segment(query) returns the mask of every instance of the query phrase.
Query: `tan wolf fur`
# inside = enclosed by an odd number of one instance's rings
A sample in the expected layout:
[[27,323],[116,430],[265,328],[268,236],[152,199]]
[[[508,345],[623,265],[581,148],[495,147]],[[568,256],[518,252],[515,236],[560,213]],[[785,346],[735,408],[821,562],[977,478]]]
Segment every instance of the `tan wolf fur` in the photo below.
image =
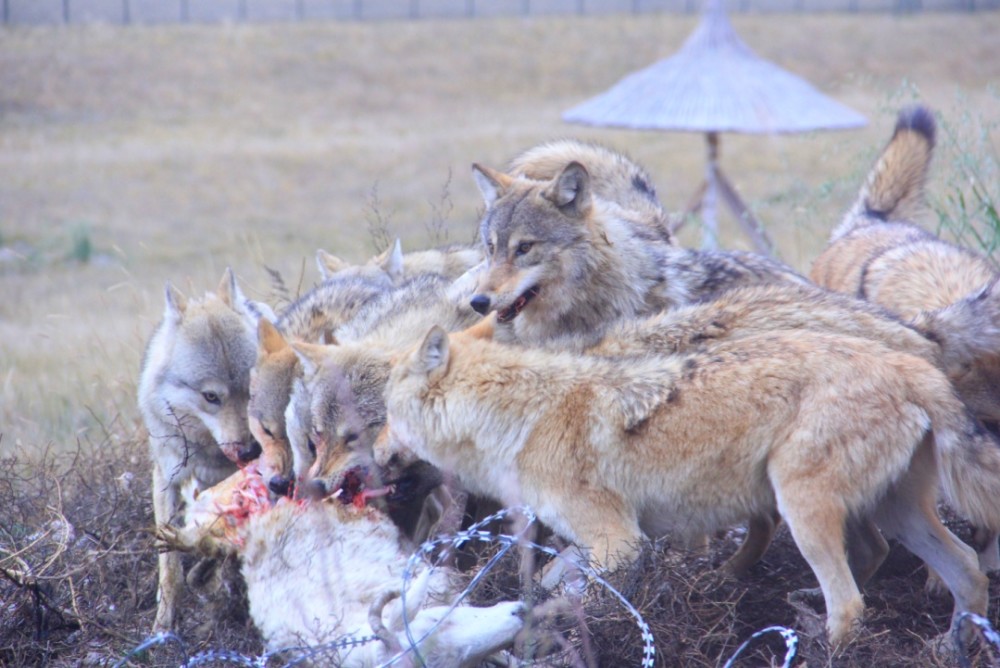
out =
[[[934,144],[935,122],[930,112],[920,106],[900,112],[893,136],[869,174],[857,200],[833,234],[827,248],[814,262],[811,275],[818,284],[877,303],[910,323],[940,344],[943,368],[964,402],[981,421],[995,428],[1000,420],[1000,292],[996,267],[980,254],[944,241],[913,224],[921,210],[925,181]],[[976,540],[983,566],[991,570],[1000,568],[997,540],[1000,529],[1000,515],[979,518]]]
[[447,279],[454,280],[484,260],[482,252],[479,248],[461,244],[454,244],[403,254],[401,242],[398,238],[389,248],[370,259],[364,265],[354,265],[321,249],[317,251],[317,265],[323,278],[327,279],[337,275],[356,275],[378,279],[387,278],[394,284],[399,284],[407,280],[423,274],[437,274]]
[[410,452],[455,475],[470,490],[510,504],[528,503],[555,532],[589,550],[598,566],[613,568],[636,555],[642,535],[657,536],[668,529],[699,533],[780,511],[795,541],[819,580],[828,610],[827,630],[834,646],[848,640],[864,609],[857,583],[873,570],[871,562],[848,565],[848,549],[854,560],[880,557],[868,544],[882,540],[875,526],[938,569],[955,598],[955,611],[985,611],[987,578],[976,569],[974,553],[943,526],[936,513],[937,459],[952,494],[961,499],[971,478],[1000,490],[1000,481],[975,472],[977,452],[961,444],[975,429],[942,373],[920,358],[881,347],[872,341],[804,331],[780,332],[720,342],[686,354],[616,360],[510,347],[435,328],[393,368],[386,394],[390,435],[376,443],[375,459],[380,464]]
[[[247,427],[247,407],[250,370],[254,361],[254,326],[262,311],[241,294],[231,270],[227,270],[217,291],[190,301],[169,283],[166,288],[166,305],[163,318],[146,347],[139,383],[138,402],[149,436],[154,514],[157,525],[166,525],[176,518],[180,507],[180,488],[191,479],[208,486],[221,480],[234,471],[236,461],[250,461],[260,452]],[[182,588],[183,574],[179,555],[168,552],[159,555],[159,581],[157,613],[153,628],[168,631],[174,625],[177,602]]]
[[[732,288],[710,300],[672,309],[648,318],[624,321],[610,328],[602,340],[589,347],[582,345],[589,337],[559,337],[543,347],[553,351],[576,350],[589,355],[615,358],[689,352],[711,342],[735,339],[783,330],[804,330],[873,340],[891,349],[916,355],[936,365],[940,363],[940,349],[938,345],[879,306],[812,286],[789,284],[772,284]],[[728,572],[739,576],[762,556],[770,542],[775,524],[768,517],[752,518],[749,531],[741,549],[722,567]],[[466,332],[483,340],[492,338],[495,313]]]
[[[411,646],[403,627],[404,610],[399,596],[408,559],[414,549],[387,516],[373,508],[348,505],[332,500],[304,504],[283,498],[270,505],[263,480],[251,470],[237,472],[211,489],[189,486],[185,528],[166,531],[169,542],[207,554],[234,553],[239,554],[253,621],[262,634],[269,653],[302,646],[313,647],[349,636],[377,635],[380,639],[347,649],[319,654],[323,661],[346,667],[377,666]],[[490,607],[478,608],[460,604],[448,611],[457,594],[453,572],[418,562],[406,595],[406,616],[418,648],[428,665],[446,668],[474,666],[511,643],[524,624],[522,602],[500,602]],[[421,641],[439,620],[443,624]]]
[[[488,260],[470,304],[480,313],[498,311],[497,339],[532,346],[566,334],[591,335],[598,341],[605,326],[618,319],[645,315],[693,301],[739,284],[787,281],[805,284],[805,279],[780,263],[748,253],[698,251],[676,247],[665,226],[661,209],[643,180],[629,176],[642,170],[609,150],[596,151],[584,144],[574,153],[575,142],[564,142],[530,151],[517,161],[514,176],[474,164],[473,173],[487,207],[479,229]],[[557,164],[576,155],[578,159],[563,164],[553,177],[538,181],[527,174],[549,175]],[[533,170],[534,161],[542,166]]]

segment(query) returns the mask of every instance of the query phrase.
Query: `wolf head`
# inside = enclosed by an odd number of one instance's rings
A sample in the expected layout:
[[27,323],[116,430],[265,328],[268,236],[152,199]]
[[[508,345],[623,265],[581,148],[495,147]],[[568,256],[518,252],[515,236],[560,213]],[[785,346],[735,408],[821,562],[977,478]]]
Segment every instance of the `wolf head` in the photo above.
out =
[[913,320],[913,325],[940,345],[942,364],[957,393],[977,417],[987,424],[995,427],[1000,424],[1000,278],[995,277],[979,290],[942,308],[919,313]]
[[[256,357],[254,327],[265,311],[242,295],[231,271],[227,270],[217,291],[199,300],[189,300],[169,283],[166,288],[166,305],[162,323],[149,344],[140,383],[140,404],[151,432],[156,437],[178,436],[186,443],[202,447],[214,442],[231,462],[247,462],[259,454],[259,445],[252,439],[247,422],[247,404],[249,396],[249,376]],[[158,433],[169,428],[170,434]]]
[[256,363],[250,373],[250,396],[247,410],[250,430],[262,449],[258,468],[270,491],[279,496],[289,495],[293,487],[291,448],[286,429],[285,412],[291,395],[293,379],[300,373],[297,355],[284,337],[268,319],[261,318],[258,325],[258,347]]
[[482,315],[495,309],[499,323],[511,322],[523,313],[531,319],[543,312],[553,319],[572,310],[575,305],[569,287],[580,280],[591,267],[586,265],[583,246],[600,240],[593,239],[594,232],[587,221],[593,205],[588,171],[581,163],[571,162],[551,181],[538,181],[514,177],[474,164],[473,174],[484,198],[487,208],[479,230],[486,252],[487,269],[480,279],[477,289],[469,304]]
[[[323,346],[303,343],[293,343],[303,369],[303,380],[309,394],[311,433],[316,453],[315,461],[308,471],[306,483],[312,495],[321,497],[342,489],[350,495],[362,490],[344,488],[370,483],[363,478],[373,471],[371,456],[372,445],[385,422],[384,389],[389,369],[388,357],[364,345],[356,344]],[[361,480],[347,478],[361,475]]]

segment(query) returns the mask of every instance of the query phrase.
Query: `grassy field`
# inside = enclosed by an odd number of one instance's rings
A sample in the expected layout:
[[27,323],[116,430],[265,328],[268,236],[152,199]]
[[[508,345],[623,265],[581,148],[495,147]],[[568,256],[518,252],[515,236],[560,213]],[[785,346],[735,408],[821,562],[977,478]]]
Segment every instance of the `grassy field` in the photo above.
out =
[[[702,177],[704,153],[701,136],[590,129],[560,123],[560,111],[610,86],[626,73],[673,52],[694,25],[694,17],[662,16],[246,26],[93,27],[9,29],[0,32],[0,426],[3,449],[92,442],[129,433],[136,420],[132,397],[144,341],[159,316],[165,280],[197,293],[215,286],[226,266],[234,267],[248,293],[267,299],[271,288],[265,266],[279,270],[291,287],[316,280],[311,257],[318,246],[356,260],[372,252],[368,221],[386,221],[410,249],[428,243],[428,229],[443,218],[450,240],[472,238],[480,200],[467,169],[473,160],[497,166],[533,143],[562,135],[597,139],[630,153],[650,170],[668,207],[681,209]],[[777,240],[782,257],[806,270],[890,128],[899,105],[921,99],[951,118],[966,111],[984,120],[1000,118],[1000,101],[991,85],[1000,80],[1000,13],[981,14],[736,16],[735,27],[760,54],[812,81],[817,87],[868,115],[872,122],[864,131],[773,137],[724,136],[722,165]],[[948,148],[939,152],[933,188],[944,184]],[[745,241],[724,224],[724,245],[743,246]]]

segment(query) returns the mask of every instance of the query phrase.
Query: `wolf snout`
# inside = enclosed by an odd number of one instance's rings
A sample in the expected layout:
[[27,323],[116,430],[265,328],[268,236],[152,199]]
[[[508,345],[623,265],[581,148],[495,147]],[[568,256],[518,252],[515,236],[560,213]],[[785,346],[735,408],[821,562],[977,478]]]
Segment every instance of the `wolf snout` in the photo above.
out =
[[471,298],[470,303],[471,308],[476,312],[484,315],[488,313],[491,303],[489,296],[481,294],[477,294]]
[[288,496],[291,490],[291,478],[281,475],[273,475],[268,482],[268,489],[277,496]]
[[238,445],[237,450],[237,456],[239,460],[239,463],[244,464],[256,459],[261,455],[262,451],[260,444],[255,439],[251,439],[249,442]]

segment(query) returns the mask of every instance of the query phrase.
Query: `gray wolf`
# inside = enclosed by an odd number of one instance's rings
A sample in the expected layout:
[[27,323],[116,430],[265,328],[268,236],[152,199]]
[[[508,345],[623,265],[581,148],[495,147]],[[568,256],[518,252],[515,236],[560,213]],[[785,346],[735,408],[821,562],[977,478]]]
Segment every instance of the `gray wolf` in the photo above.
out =
[[[237,473],[208,490],[189,485],[185,527],[167,532],[170,543],[207,554],[238,553],[247,587],[251,616],[271,653],[296,647],[313,647],[349,636],[379,638],[354,647],[321,653],[317,656],[345,667],[376,666],[405,651],[413,651],[402,624],[404,613],[425,665],[444,668],[472,667],[510,645],[524,624],[522,602],[502,602],[482,609],[458,602],[454,573],[419,561],[406,594],[405,611],[399,598],[409,555],[414,549],[385,514],[367,506],[342,503],[335,499],[301,504],[282,497],[272,506],[262,479],[250,469]],[[416,665],[413,653],[403,657],[403,665]]]
[[[231,270],[227,270],[217,291],[190,301],[169,283],[166,288],[166,305],[163,318],[149,341],[143,359],[138,391],[138,404],[148,432],[152,466],[152,490],[155,520],[158,525],[170,524],[180,509],[179,491],[190,479],[209,486],[231,474],[238,463],[253,460],[261,451],[247,427],[247,408],[250,370],[255,358],[254,327],[263,310],[241,294]],[[183,578],[180,556],[170,552],[159,555],[159,584],[157,613],[154,625],[155,630],[168,630],[172,627]]]
[[941,372],[920,358],[881,347],[872,341],[805,331],[777,332],[716,343],[681,355],[636,357],[618,360],[511,347],[435,328],[393,367],[386,393],[389,436],[375,443],[376,464],[415,455],[456,476],[467,489],[510,505],[526,503],[557,533],[589,551],[597,566],[613,568],[634,558],[642,535],[657,536],[669,529],[700,534],[753,517],[781,515],[819,581],[826,602],[828,634],[834,646],[848,640],[864,609],[859,587],[884,557],[882,532],[898,540],[940,572],[955,599],[955,611],[983,612],[987,605],[986,577],[977,570],[974,553],[943,526],[936,513],[938,464],[950,497],[965,503],[970,486],[983,485],[995,500],[1000,478],[978,469],[981,456],[997,456],[991,437],[977,432]]
[[428,249],[403,253],[401,242],[398,237],[391,246],[361,265],[354,265],[321,249],[317,251],[316,263],[324,280],[336,276],[352,275],[372,278],[377,280],[386,279],[397,285],[409,279],[425,274],[436,274],[450,280],[454,280],[484,260],[481,249],[467,244],[451,244]]
[[[781,281],[805,283],[805,279],[783,264],[750,253],[699,251],[677,247],[667,230],[661,208],[640,168],[608,149],[596,152],[589,146],[565,141],[529,151],[515,163],[513,176],[475,164],[472,171],[487,206],[479,229],[487,263],[470,303],[479,313],[497,312],[497,339],[532,346],[565,334],[591,335],[598,340],[606,325],[618,319],[645,315],[690,302],[735,285]],[[534,179],[527,175],[546,176],[552,178]]]
[[[894,133],[869,174],[854,205],[833,233],[826,249],[814,262],[810,276],[820,285],[876,303],[913,325],[941,346],[941,364],[962,400],[979,419],[995,431],[1000,423],[1000,290],[997,271],[991,261],[980,253],[946,242],[919,227],[912,222],[921,214],[925,182],[934,145],[936,128],[932,114],[924,107],[912,107],[899,113]],[[977,532],[976,541],[984,568],[1000,569],[997,539],[1000,528],[1000,517],[994,517]]]
[[[309,484],[309,476],[297,477],[292,470],[300,474],[312,467],[318,452],[320,460],[317,470],[327,466],[327,439],[337,422],[328,415],[340,415],[342,402],[352,407],[355,397],[365,406],[375,399],[380,404],[381,387],[330,388],[322,380],[302,386],[295,395],[298,407],[289,407],[296,379],[303,376],[300,360],[292,346],[317,342],[314,322],[325,321],[321,341],[331,344],[338,343],[332,350],[353,350],[344,360],[346,377],[373,380],[384,352],[410,344],[432,324],[441,324],[451,329],[463,329],[480,318],[467,304],[467,293],[455,298],[449,291],[454,282],[431,272],[406,280],[403,284],[370,292],[357,290],[360,278],[345,276],[333,277],[321,286],[325,298],[302,300],[323,316],[309,318],[290,318],[284,313],[276,325],[261,320],[258,333],[258,356],[251,375],[251,397],[248,411],[252,431],[262,444],[263,454],[259,467],[272,492],[281,495],[290,494],[298,483]],[[328,435],[322,439],[311,439],[314,428]],[[293,418],[296,435],[289,434],[288,414]],[[371,438],[364,438],[357,446],[370,447]],[[294,327],[295,322],[303,324],[304,334]],[[353,364],[362,364],[362,372],[355,369]],[[315,403],[315,419],[311,411]]]
[[[468,306],[466,300],[455,301],[448,293],[449,282],[438,276],[426,275],[407,282],[413,289],[401,288],[386,295],[338,331],[339,342],[327,345],[293,344],[302,370],[303,388],[297,391],[296,402],[307,401],[309,407],[305,414],[311,428],[313,462],[302,483],[311,495],[321,497],[343,487],[345,476],[370,473],[373,443],[385,425],[384,391],[393,357],[417,341],[424,331],[435,325],[454,331],[465,329],[482,318]],[[442,481],[437,471],[394,471],[390,480],[364,480],[368,487],[379,490],[387,484],[397,488],[409,482],[429,491]],[[436,523],[450,504],[452,494],[443,488],[430,494],[430,516],[421,520],[424,525]],[[396,505],[393,493],[386,498],[391,511]]]
[[250,395],[248,410],[251,431],[263,448],[259,467],[273,494],[286,495],[293,493],[295,479],[292,475],[292,451],[286,431],[285,414],[295,378],[301,376],[298,360],[288,341],[320,342],[333,340],[340,328],[375,303],[380,303],[395,287],[388,278],[344,274],[327,279],[286,308],[274,322],[265,318],[259,322],[257,337],[258,344],[256,360],[250,376]]

